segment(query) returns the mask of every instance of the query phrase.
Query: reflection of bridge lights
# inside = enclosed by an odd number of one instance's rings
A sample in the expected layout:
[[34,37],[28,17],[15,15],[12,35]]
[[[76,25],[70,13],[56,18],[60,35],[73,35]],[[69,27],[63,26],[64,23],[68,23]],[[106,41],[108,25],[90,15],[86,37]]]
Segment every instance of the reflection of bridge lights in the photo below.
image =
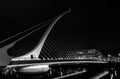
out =
[[45,72],[49,70],[49,65],[33,65],[35,66],[30,66],[22,68],[20,71],[21,72],[29,73],[38,72]]

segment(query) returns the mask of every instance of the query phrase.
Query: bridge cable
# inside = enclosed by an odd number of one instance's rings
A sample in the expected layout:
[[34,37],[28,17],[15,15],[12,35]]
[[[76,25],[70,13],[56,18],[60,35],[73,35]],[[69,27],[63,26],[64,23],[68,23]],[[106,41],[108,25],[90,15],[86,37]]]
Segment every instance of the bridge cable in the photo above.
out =
[[[56,53],[55,54],[59,57],[61,57],[59,53],[58,53],[59,51],[56,45],[53,41],[53,40],[49,38],[49,44],[50,42],[52,46],[50,47],[54,47],[54,49]],[[56,54],[57,52],[58,54]],[[53,45],[53,43],[54,43],[54,44]]]
[[[67,56],[69,50],[71,53],[70,49],[71,50],[70,48],[66,48],[67,52],[66,50],[66,54]],[[64,44],[62,40],[61,39],[61,43],[64,48],[65,48],[63,44]],[[70,58],[69,55],[68,58]]]
[[[50,41],[50,39],[47,44],[51,47],[51,51],[52,50],[55,57],[57,58],[58,55],[55,54],[57,51],[54,46],[54,48],[53,49],[53,45]],[[48,37],[48,39],[49,39],[49,38]]]
[[[38,27],[38,26],[42,26],[37,29],[41,29],[41,28],[45,27],[47,21],[47,24],[52,21],[55,17],[52,18],[51,18],[47,20],[45,20],[45,21],[34,26],[28,29],[21,32],[10,37],[4,40],[0,41],[0,44],[14,38],[24,33]],[[17,41],[18,41],[33,33],[37,30],[34,31],[34,29],[33,31],[24,36],[20,39],[16,40]],[[44,24],[44,25],[43,26],[43,24]]]
[[[55,41],[58,46],[60,50],[60,48],[63,49],[60,44],[61,43],[57,43],[59,42],[55,39],[54,38],[54,43]],[[65,51],[66,50],[62,51],[61,52],[61,53],[64,58],[64,55],[63,55]]]
[[48,49],[46,50],[50,51],[46,53],[51,53],[51,56],[55,58],[57,56],[53,55],[54,54],[50,52],[52,52],[51,48],[52,47],[48,45],[47,41],[46,40],[46,45],[45,45]]
[[59,53],[58,54],[60,58],[62,56],[61,52],[63,51],[59,50],[60,48],[57,43],[52,39],[54,38],[51,38],[51,39],[54,44],[53,45],[57,50]]

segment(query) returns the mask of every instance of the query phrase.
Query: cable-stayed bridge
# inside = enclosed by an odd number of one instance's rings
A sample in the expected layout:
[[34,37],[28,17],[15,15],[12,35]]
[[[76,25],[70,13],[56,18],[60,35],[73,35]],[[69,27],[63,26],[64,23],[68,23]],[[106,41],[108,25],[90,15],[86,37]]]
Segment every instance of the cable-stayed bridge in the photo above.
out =
[[[35,58],[39,60],[39,56],[43,47],[44,44],[50,32],[55,24],[61,17],[67,13],[69,13],[69,11],[67,11],[63,13],[48,20],[29,29],[22,32],[11,37],[0,42],[1,43],[3,43],[12,39],[13,39],[17,38],[17,40],[13,41],[7,45],[3,46],[0,50],[1,51],[0,55],[1,53],[0,58],[1,58],[0,63],[1,66],[4,66],[10,63],[8,62],[11,60],[15,61],[13,60],[26,60],[31,59],[32,61],[32,58]],[[32,35],[33,37],[32,37],[33,39],[31,40],[35,42],[29,42],[34,44],[36,42],[33,40],[37,38],[35,37],[34,36],[35,36],[34,33],[37,33],[35,34],[39,35],[41,31],[44,31],[43,34],[39,40],[36,46],[35,44],[34,46],[31,50],[24,54],[20,56],[15,56],[10,54],[9,51],[11,51],[12,46],[15,50],[11,52],[15,53],[14,52],[16,53],[20,48],[22,48],[24,45],[24,43],[22,43],[23,45],[23,46],[22,46],[17,50],[15,49],[18,49],[14,47],[18,47],[14,45],[17,45],[22,42],[19,42],[21,41],[25,41],[25,42],[30,41],[28,40],[32,38],[28,36]],[[21,54],[23,52],[22,50]],[[27,49],[22,49],[25,50]],[[40,36],[36,36],[38,37]],[[17,37],[21,37],[19,38]],[[26,39],[27,37],[27,41]]]
[[[57,66],[60,70],[60,76],[63,77],[67,77],[62,75],[63,73],[62,65],[67,67],[73,65],[77,67],[78,68],[80,68],[76,66],[80,66],[82,68],[80,65],[83,64],[85,64],[85,68],[87,63],[88,64],[99,64],[99,65],[96,66],[101,66],[100,64],[104,64],[109,63],[106,61],[102,60],[101,55],[99,54],[95,54],[99,52],[92,49],[88,50],[87,49],[87,53],[83,52],[85,51],[73,52],[71,48],[66,48],[63,40],[59,40],[54,37],[50,32],[60,18],[64,15],[70,12],[70,10],[65,12],[64,12],[61,14],[46,21],[31,28],[13,36],[1,42],[0,43],[3,43],[7,41],[10,41],[11,43],[2,47],[0,50],[0,67],[5,66],[4,70],[5,69],[16,69],[15,71],[22,73],[28,74],[41,73],[42,73],[50,71],[51,67],[54,71],[54,66]],[[24,43],[27,43],[29,47],[30,44],[34,44],[28,51],[28,49],[24,47]],[[106,70],[100,74],[98,74],[99,76],[100,77],[105,75],[108,74],[108,70]],[[23,54],[15,55],[11,54],[8,52],[17,53],[19,52]],[[86,69],[83,69],[82,71],[81,69],[79,74],[82,73],[86,72]],[[40,35],[42,30],[43,32],[40,39],[36,37],[39,37],[39,33]],[[93,79],[98,78],[98,76],[97,76]],[[37,40],[38,39],[38,42],[34,42]],[[31,40],[30,42],[28,41]],[[19,46],[22,45],[21,47]],[[23,53],[26,52],[28,53]],[[73,73],[72,75],[74,75]],[[20,47],[17,47],[18,46]]]

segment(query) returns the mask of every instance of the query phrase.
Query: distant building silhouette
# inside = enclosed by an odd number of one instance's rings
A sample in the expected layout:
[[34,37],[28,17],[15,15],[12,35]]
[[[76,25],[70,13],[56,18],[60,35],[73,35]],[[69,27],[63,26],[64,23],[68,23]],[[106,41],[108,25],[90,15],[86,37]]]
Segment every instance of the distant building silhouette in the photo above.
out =
[[87,59],[92,58],[102,58],[104,56],[101,54],[102,53],[97,50],[93,49],[83,49],[85,50],[73,51],[69,51],[67,55],[67,57],[76,58],[89,58]]

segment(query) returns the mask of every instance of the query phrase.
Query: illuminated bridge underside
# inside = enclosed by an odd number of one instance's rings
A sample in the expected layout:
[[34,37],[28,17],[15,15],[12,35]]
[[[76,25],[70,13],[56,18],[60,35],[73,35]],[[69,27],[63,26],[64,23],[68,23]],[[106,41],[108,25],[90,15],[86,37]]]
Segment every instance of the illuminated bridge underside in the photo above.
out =
[[35,63],[31,64],[33,63],[28,64],[24,64],[10,65],[6,66],[11,68],[13,67],[17,67],[20,66],[18,67],[22,66],[20,67],[24,66],[28,66],[39,65],[51,65],[64,64],[81,64],[88,63],[86,64],[91,63],[102,63],[103,64],[108,62],[98,61],[76,61],[72,60],[74,61],[59,61],[61,62],[56,61],[52,62],[40,63]]
[[41,63],[37,63],[23,64],[12,65],[8,65],[7,68],[15,68],[15,69],[19,68],[19,71],[16,71],[22,74],[31,74],[31,75],[39,73],[39,74],[42,73],[42,74],[45,73],[49,72],[49,71],[51,67],[52,66],[54,66],[57,65],[55,66],[59,65],[63,66],[70,65],[81,65],[79,66],[86,64],[96,64],[94,63],[98,64],[101,63],[99,64],[104,64],[108,62],[98,61],[82,61],[78,60],[80,61],[73,60],[69,61],[71,60],[67,61],[69,60],[64,61],[66,60],[61,61],[57,60],[59,61],[54,61]]

